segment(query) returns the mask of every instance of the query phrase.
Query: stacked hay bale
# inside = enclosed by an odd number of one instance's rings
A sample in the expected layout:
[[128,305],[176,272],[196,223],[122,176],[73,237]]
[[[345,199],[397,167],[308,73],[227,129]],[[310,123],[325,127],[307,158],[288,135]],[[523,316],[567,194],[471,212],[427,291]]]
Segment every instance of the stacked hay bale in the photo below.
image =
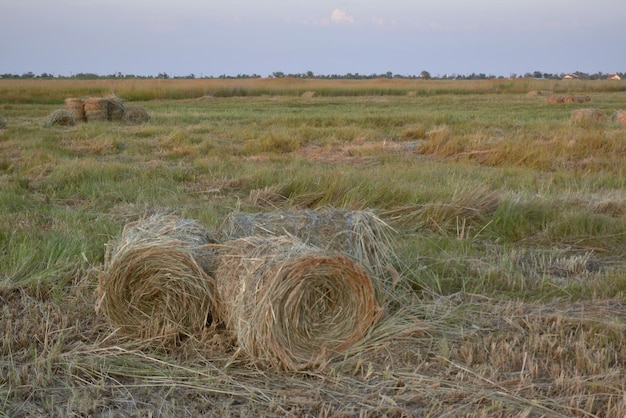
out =
[[65,100],[66,109],[73,114],[76,122],[82,122],[86,121],[86,117],[84,107],[84,103],[83,99],[77,98],[69,98]]
[[613,113],[612,118],[611,116],[612,121],[622,124],[626,124],[626,110],[618,110]]
[[75,126],[75,119],[73,114],[67,110],[63,109],[59,109],[49,114],[45,122],[45,126],[52,126],[56,125],[61,126]]
[[605,116],[603,112],[598,109],[588,108],[590,109],[580,109],[574,110],[571,114],[571,119],[572,123],[577,124],[587,124],[600,123],[605,120]]
[[124,100],[118,97],[114,96],[109,96],[104,99],[107,105],[107,119],[110,121],[122,121],[124,117],[126,111],[126,107],[124,103]]
[[84,100],[84,105],[85,119],[87,122],[108,121],[108,100],[101,98],[88,98]]
[[215,304],[215,288],[212,274],[217,266],[216,253],[212,246],[217,242],[212,235],[195,221],[180,219],[171,215],[157,214],[125,226],[120,237],[107,243],[104,264],[100,272],[97,293],[99,302],[97,307],[122,334],[145,339],[172,340],[182,336],[198,334],[212,320]]
[[142,124],[150,121],[150,117],[147,111],[142,107],[135,106],[137,107],[128,107],[125,112],[123,116],[123,120],[128,123],[133,124]]
[[314,368],[323,368],[334,354],[345,350],[362,339],[380,317],[382,310],[376,299],[376,285],[366,271],[355,260],[336,253],[329,253],[304,243],[296,238],[285,236],[263,237],[255,236],[226,242],[215,274],[217,292],[219,296],[218,315],[225,325],[236,337],[239,346],[255,363],[264,367],[288,370],[300,370]]

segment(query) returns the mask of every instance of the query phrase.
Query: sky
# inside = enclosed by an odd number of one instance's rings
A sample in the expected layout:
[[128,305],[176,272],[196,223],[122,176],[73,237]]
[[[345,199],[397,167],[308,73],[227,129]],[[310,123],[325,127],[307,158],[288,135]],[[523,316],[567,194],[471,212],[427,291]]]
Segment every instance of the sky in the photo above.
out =
[[626,0],[440,0],[425,1],[413,0],[118,0],[3,0],[0,6],[0,74],[46,73],[61,77],[82,73],[154,76],[164,73],[170,76],[271,75],[276,72],[324,75],[355,73],[364,75],[388,73],[416,76],[427,70],[432,76],[482,74],[502,76],[538,71],[557,74],[574,72],[603,73],[626,72],[626,57],[623,44],[626,37]]

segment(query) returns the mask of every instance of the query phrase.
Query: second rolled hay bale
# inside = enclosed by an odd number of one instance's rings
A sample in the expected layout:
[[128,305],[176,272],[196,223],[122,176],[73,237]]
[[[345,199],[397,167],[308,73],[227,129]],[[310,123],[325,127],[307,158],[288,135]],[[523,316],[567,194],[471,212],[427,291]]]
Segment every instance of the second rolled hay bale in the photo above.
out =
[[212,319],[215,305],[214,282],[211,274],[216,265],[214,252],[204,247],[213,243],[212,235],[195,222],[164,215],[155,215],[126,225],[120,237],[107,244],[104,264],[99,275],[97,310],[102,312],[121,334],[141,339],[171,341],[183,336],[198,335]]
[[133,106],[135,107],[130,107],[126,108],[123,118],[124,121],[131,124],[142,124],[150,121],[151,118],[145,108],[137,106]]
[[345,350],[363,338],[380,317],[382,310],[376,298],[376,285],[366,271],[355,260],[339,254],[330,254],[306,244],[294,237],[256,237],[238,239],[224,243],[225,250],[221,254],[215,275],[217,292],[219,296],[218,315],[228,329],[236,335],[238,344],[252,361],[264,367],[292,370],[323,368],[334,354]]
[[74,115],[70,112],[64,109],[59,109],[49,114],[45,122],[45,126],[52,126],[56,125],[61,126],[75,126],[75,120]]

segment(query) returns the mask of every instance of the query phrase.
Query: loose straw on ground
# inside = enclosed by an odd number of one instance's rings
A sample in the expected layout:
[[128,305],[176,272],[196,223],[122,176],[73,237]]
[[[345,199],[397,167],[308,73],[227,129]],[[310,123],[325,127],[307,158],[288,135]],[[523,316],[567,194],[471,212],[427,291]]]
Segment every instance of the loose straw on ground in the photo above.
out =
[[98,299],[98,308],[122,334],[142,339],[175,339],[185,335],[197,335],[211,321],[215,304],[214,291],[214,281],[211,275],[216,265],[214,250],[204,248],[216,243],[211,234],[194,221],[180,219],[170,215],[156,215],[126,225],[120,237],[107,244],[104,264],[99,276]]
[[314,368],[323,368],[335,353],[343,351],[363,338],[380,317],[382,310],[376,298],[376,285],[363,267],[352,259],[336,253],[330,254],[306,244],[294,237],[283,236],[271,237],[255,236],[224,242],[215,276],[217,292],[219,296],[218,315],[228,329],[236,335],[238,344],[254,363],[267,367],[288,370],[300,370]]

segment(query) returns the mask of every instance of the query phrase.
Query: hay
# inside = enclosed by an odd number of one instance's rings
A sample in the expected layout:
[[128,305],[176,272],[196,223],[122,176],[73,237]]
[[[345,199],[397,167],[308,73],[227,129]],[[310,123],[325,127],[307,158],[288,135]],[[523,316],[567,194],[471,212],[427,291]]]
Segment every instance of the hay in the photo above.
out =
[[288,370],[300,370],[324,367],[334,354],[345,350],[362,339],[381,316],[382,309],[376,299],[375,284],[365,270],[357,262],[343,255],[326,253],[293,237],[260,237],[256,236],[230,241],[224,244],[224,249],[219,258],[219,265],[215,274],[217,291],[219,296],[218,315],[228,329],[235,334],[240,348],[256,364],[264,367]]
[[252,213],[234,212],[229,215],[223,228],[226,239],[236,239],[255,235],[260,236],[292,235],[297,237],[305,243],[324,249],[346,254],[353,258],[379,276],[387,274],[394,260],[394,252],[391,238],[394,234],[394,230],[382,220],[372,211],[354,211],[325,207],[314,210],[305,210],[285,212]]
[[118,97],[114,96],[109,96],[104,99],[107,104],[107,119],[110,121],[123,121],[126,110],[126,107],[124,103],[124,100]]
[[317,92],[313,91],[307,91],[303,93],[302,93],[301,97],[306,98],[314,98],[318,96]]
[[604,113],[598,109],[578,109],[571,112],[571,119],[572,123],[577,124],[582,124],[599,123],[604,121],[605,117]]
[[126,109],[123,118],[123,120],[128,123],[135,124],[142,124],[150,121],[150,117],[148,113],[144,108],[140,107],[130,107]]
[[84,107],[84,100],[77,98],[69,98],[65,100],[65,105],[67,110],[72,113],[76,122],[82,122],[86,121],[86,117]]
[[550,95],[545,98],[546,103],[554,104],[557,103],[564,103],[564,96]]
[[125,226],[121,236],[107,244],[104,264],[99,275],[97,311],[102,312],[121,334],[144,339],[172,340],[187,335],[198,335],[208,323],[212,321],[215,304],[215,284],[211,275],[217,266],[215,250],[208,249],[215,241],[211,234],[194,221],[180,219],[174,216],[157,214]]
[[52,126],[56,125],[63,126],[75,126],[75,120],[74,115],[70,112],[64,109],[59,109],[49,114],[45,122],[45,126]]
[[626,110],[616,110],[612,115],[611,119],[615,122],[622,124],[626,124]]
[[583,103],[591,101],[591,97],[589,96],[576,96],[575,99],[577,103]]
[[84,104],[85,118],[87,122],[102,121],[108,120],[108,100],[101,98],[89,98],[84,100]]

